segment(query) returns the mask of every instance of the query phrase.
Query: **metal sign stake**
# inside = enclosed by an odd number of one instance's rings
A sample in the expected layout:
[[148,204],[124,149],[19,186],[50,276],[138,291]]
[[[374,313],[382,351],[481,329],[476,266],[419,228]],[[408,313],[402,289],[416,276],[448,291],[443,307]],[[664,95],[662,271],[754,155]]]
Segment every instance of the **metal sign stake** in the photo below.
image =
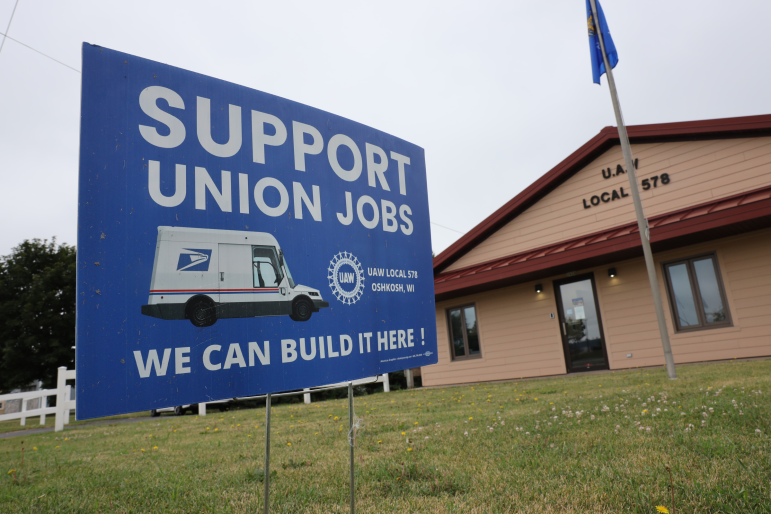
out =
[[266,416],[265,439],[265,454],[264,477],[264,513],[269,514],[269,496],[270,474],[269,468],[270,466],[270,430],[271,408],[271,394],[266,394]]
[[355,443],[354,422],[353,399],[353,383],[349,382],[348,386],[349,414],[349,436],[350,458],[350,510],[351,514],[354,514],[355,510],[355,488],[354,465],[355,461],[354,456],[354,447]]

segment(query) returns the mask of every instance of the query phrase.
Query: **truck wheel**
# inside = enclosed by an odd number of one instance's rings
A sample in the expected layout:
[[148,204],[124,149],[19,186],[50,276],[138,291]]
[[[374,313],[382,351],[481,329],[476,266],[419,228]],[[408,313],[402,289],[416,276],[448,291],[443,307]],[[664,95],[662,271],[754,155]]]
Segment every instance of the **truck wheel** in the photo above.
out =
[[181,416],[185,414],[185,409],[182,408],[182,406],[177,406],[174,411],[176,416]]
[[300,298],[294,303],[292,316],[290,314],[290,318],[295,321],[302,322],[308,321],[310,319],[313,312],[313,307],[309,300],[304,298]]
[[198,298],[192,300],[187,309],[187,315],[193,325],[197,327],[207,327],[216,323],[217,319],[215,306],[213,304],[208,298]]
[[158,410],[152,409],[150,412],[150,416],[153,417],[158,417],[160,414],[156,411]]

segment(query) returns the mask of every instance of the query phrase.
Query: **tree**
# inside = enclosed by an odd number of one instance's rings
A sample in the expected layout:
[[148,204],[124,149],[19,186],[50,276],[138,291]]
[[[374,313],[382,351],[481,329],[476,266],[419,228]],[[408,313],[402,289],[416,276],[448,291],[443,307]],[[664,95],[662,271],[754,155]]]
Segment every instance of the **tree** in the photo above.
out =
[[44,387],[55,387],[58,366],[66,366],[69,370],[74,367],[76,287],[76,249],[66,244],[57,246],[55,237],[50,243],[46,240],[26,240],[14,249],[10,255],[0,258],[0,390],[9,391],[14,388],[27,386],[36,380],[42,380]]

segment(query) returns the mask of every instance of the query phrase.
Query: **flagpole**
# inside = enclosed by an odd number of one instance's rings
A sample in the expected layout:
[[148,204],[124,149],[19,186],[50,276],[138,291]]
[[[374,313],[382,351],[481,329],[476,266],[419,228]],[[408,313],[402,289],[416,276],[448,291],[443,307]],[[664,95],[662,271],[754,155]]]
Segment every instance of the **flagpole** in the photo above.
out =
[[596,0],[590,0],[595,30],[599,40],[618,129],[620,142],[625,162],[643,250],[648,275],[654,300],[655,308],[664,354],[667,372],[670,379],[677,379],[676,372],[667,328],[655,266],[650,245],[650,235],[648,223],[643,211],[631,149],[626,128],[624,123],[611,66],[605,50],[604,42],[600,25]]

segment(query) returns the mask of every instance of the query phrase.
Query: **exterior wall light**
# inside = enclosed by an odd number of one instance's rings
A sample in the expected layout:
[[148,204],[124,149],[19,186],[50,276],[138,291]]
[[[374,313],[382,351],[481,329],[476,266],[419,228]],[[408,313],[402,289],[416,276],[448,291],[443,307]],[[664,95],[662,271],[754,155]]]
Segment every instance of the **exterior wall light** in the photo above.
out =
[[613,267],[608,269],[608,275],[610,278],[614,278],[616,275],[616,268]]
[[536,293],[541,293],[543,288],[542,289],[542,284],[538,283],[540,284],[536,284],[535,289]]

